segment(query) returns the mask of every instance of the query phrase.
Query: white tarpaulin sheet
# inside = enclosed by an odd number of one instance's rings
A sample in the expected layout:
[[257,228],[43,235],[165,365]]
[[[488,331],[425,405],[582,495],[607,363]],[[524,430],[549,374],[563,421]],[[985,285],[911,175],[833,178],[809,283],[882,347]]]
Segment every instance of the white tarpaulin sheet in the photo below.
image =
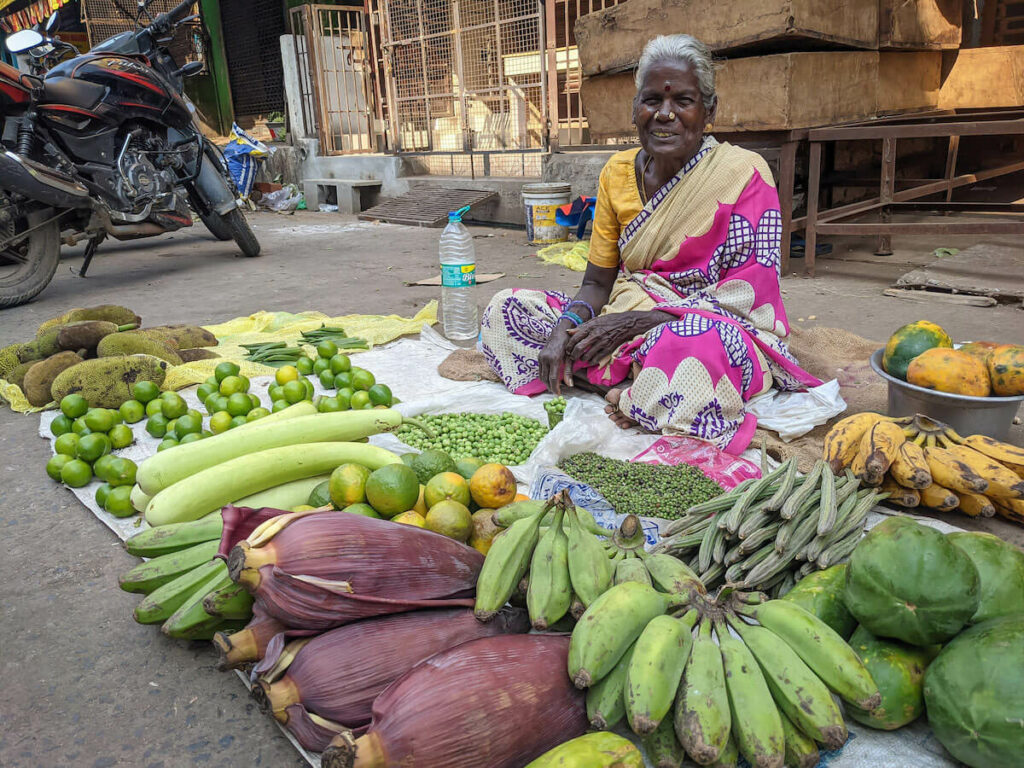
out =
[[[398,407],[405,414],[470,411],[489,413],[512,412],[547,422],[543,402],[552,396],[546,394],[532,399],[512,394],[494,382],[456,382],[440,377],[436,368],[453,348],[431,330],[417,339],[403,339],[358,355],[358,365],[372,371],[379,382],[387,383],[402,402]],[[603,413],[603,401],[595,395],[569,395],[564,420],[539,443],[526,464],[512,468],[523,489],[529,488],[539,472],[557,463],[562,457],[581,451],[595,451],[613,458],[631,458],[651,447],[659,436],[617,429]],[[924,719],[893,733],[871,730],[850,722],[850,740],[837,752],[823,753],[820,765],[825,768],[951,768],[958,765],[935,739]],[[123,519],[114,518],[95,503],[94,494],[100,483],[96,481],[71,493],[123,541],[146,526],[139,516]],[[143,421],[133,425],[136,443],[118,453],[139,463],[155,452],[160,440],[146,434]],[[399,452],[411,450],[392,435],[373,436],[371,442]],[[267,403],[272,377],[252,380],[250,390]],[[39,436],[54,441],[48,426],[58,412],[50,411],[41,413]],[[310,765],[320,766],[319,757],[302,749],[290,734],[281,729]],[[203,410],[196,397],[194,387],[180,393],[191,407]],[[957,530],[931,518],[919,518],[922,522],[945,531]],[[837,408],[834,398],[823,397],[822,413]],[[867,524],[874,525],[885,517],[874,513]],[[785,408],[785,396],[774,398],[780,411]],[[749,450],[744,456],[757,463],[757,451]],[[315,377],[310,377],[320,395],[324,392]]]

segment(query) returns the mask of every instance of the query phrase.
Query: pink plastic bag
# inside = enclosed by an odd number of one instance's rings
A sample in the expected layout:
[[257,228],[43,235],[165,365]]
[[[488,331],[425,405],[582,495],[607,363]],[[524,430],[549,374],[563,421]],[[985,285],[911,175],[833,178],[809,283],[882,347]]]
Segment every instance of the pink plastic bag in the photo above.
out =
[[747,478],[759,478],[761,474],[760,468],[751,462],[724,452],[708,442],[684,436],[665,436],[660,438],[647,449],[630,460],[636,462],[666,465],[688,464],[701,470],[705,475],[719,484],[726,490],[730,490]]

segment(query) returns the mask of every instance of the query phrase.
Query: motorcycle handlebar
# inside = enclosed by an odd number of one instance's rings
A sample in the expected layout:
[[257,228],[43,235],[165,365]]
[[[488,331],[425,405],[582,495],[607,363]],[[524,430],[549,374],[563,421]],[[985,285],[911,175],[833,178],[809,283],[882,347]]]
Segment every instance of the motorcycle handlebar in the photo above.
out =
[[195,4],[195,0],[183,0],[180,4],[168,12],[167,15],[171,20],[176,21],[181,17]]
[[174,27],[176,22],[186,14],[191,8],[195,4],[195,0],[181,0],[183,1],[169,11],[156,17],[149,27],[158,33],[163,33],[171,31]]

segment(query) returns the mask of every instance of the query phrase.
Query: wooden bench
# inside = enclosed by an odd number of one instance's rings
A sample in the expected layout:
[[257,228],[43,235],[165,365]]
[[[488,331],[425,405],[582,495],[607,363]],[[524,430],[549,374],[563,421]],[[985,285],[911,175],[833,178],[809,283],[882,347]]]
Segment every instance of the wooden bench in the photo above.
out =
[[[327,197],[326,190],[331,188],[335,189],[338,208],[339,213],[358,214],[363,210],[362,201],[362,189],[369,189],[379,191],[382,186],[382,182],[378,180],[342,179],[304,179],[303,184],[304,194],[308,211],[318,211],[320,203],[326,201]],[[321,194],[321,188],[325,188],[325,193]]]

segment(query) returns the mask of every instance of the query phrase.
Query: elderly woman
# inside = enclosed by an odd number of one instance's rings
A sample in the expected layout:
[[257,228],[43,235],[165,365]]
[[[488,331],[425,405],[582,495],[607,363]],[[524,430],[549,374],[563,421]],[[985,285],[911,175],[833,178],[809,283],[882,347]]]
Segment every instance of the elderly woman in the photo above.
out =
[[770,171],[760,155],[716,140],[709,133],[717,107],[713,63],[707,47],[689,35],[660,36],[647,44],[638,63],[633,115],[642,148],[615,153],[601,172],[588,265],[579,292],[572,298],[558,291],[504,290],[495,295],[482,318],[483,352],[510,391],[526,396],[575,386],[605,395],[609,416],[623,429],[637,424],[649,431],[693,435],[735,454],[748,447],[757,422],[744,403],[772,387],[793,391],[822,383],[800,368],[784,343],[790,330],[779,286],[781,219],[778,197]]

